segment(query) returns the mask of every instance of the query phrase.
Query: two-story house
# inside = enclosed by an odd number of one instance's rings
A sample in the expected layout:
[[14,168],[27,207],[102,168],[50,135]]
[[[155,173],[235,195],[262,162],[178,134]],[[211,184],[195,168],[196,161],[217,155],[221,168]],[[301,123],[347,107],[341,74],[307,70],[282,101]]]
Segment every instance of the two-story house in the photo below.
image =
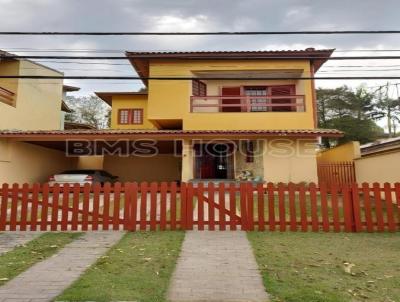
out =
[[[317,166],[315,152],[318,136],[341,136],[339,131],[317,129],[316,104],[314,81],[300,79],[312,77],[331,55],[333,50],[316,50],[311,48],[299,51],[193,52],[126,52],[127,56],[146,87],[148,92],[105,92],[96,94],[112,107],[111,128],[122,130],[151,130],[153,134],[173,133],[173,139],[182,141],[180,157],[174,156],[171,148],[153,159],[106,156],[104,162],[106,168],[126,179],[159,180],[163,178],[170,180],[179,179],[183,181],[196,180],[228,180],[242,178],[260,181],[285,182],[317,181]],[[168,149],[164,144],[163,151]]]
[[[311,48],[298,51],[195,52],[126,52],[127,57],[147,88],[144,92],[100,92],[96,94],[111,106],[111,129],[102,130],[0,131],[0,138],[63,151],[67,162],[72,158],[68,155],[102,155],[102,168],[120,177],[120,181],[159,181],[242,180],[281,182],[317,182],[316,144],[321,136],[338,137],[343,133],[333,129],[318,129],[314,81],[310,79],[329,58],[334,50],[316,50]],[[53,173],[61,172],[54,168]]]
[[[44,79],[0,78],[0,131],[10,131],[60,130],[65,128],[64,117],[65,113],[70,111],[64,100],[68,92],[80,90],[76,87],[63,85],[63,79]],[[64,169],[72,166],[72,161],[65,158],[64,152],[54,150],[20,142],[14,142],[8,139],[0,137],[0,182],[38,181],[43,179],[55,169]],[[61,77],[63,73],[36,62],[19,58],[5,51],[0,51],[0,76],[49,76]]]

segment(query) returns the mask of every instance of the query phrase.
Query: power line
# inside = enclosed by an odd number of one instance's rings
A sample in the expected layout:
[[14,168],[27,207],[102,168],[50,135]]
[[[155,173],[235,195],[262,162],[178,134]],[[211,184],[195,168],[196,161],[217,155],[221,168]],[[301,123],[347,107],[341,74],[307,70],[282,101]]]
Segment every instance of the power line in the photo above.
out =
[[[323,59],[328,60],[399,60],[400,56],[342,56],[338,57],[320,56],[289,56],[291,55],[283,56],[277,56],[272,55],[267,57],[262,55],[258,56],[255,56],[244,58],[241,57],[240,60],[252,60],[263,59],[286,60],[290,59],[307,60],[319,60]],[[43,56],[37,55],[0,55],[0,58],[7,59],[57,59],[80,60],[128,60],[130,57],[122,56],[63,56],[47,55]],[[194,60],[199,59],[204,59],[204,57],[199,57],[194,54],[194,55],[183,57],[185,58],[181,58],[185,60],[192,59]],[[231,60],[236,59],[231,57],[224,58],[218,58],[218,60]],[[173,58],[176,59],[181,59],[179,58]]]
[[293,80],[389,80],[400,79],[400,76],[375,76],[371,77],[367,76],[345,77],[344,76],[338,77],[149,77],[127,76],[41,76],[27,75],[23,76],[7,75],[1,75],[0,79],[58,79],[62,80],[66,79],[77,80],[169,80],[167,81],[176,80],[239,80],[243,81],[248,80]]
[[6,31],[0,32],[0,35],[27,35],[31,36],[42,35],[55,36],[53,35],[62,36],[69,36],[73,35],[80,36],[194,36],[217,35],[318,35],[359,34],[400,34],[400,30],[347,30],[343,31],[239,31],[232,31],[198,32],[55,32],[46,31],[42,32],[26,31]]

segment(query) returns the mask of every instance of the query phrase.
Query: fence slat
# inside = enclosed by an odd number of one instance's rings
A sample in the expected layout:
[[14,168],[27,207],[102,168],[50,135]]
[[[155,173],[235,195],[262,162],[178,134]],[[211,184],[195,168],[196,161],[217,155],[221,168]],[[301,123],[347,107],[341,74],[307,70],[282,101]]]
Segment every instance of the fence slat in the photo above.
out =
[[249,182],[247,185],[247,220],[248,230],[250,231],[254,231],[254,189],[253,184]]
[[67,183],[66,182],[63,186],[62,208],[61,221],[61,231],[65,231],[68,229],[68,225],[69,205],[69,201],[70,189],[70,185]]
[[33,185],[32,192],[32,199],[31,210],[30,229],[32,231],[36,231],[37,227],[37,223],[38,207],[38,203],[39,193],[41,189],[40,184],[36,183]]
[[197,214],[198,218],[197,217],[198,223],[198,229],[200,230],[204,230],[204,185],[203,183],[199,183],[197,187],[197,195],[198,205],[197,203],[198,210]]
[[155,231],[156,230],[157,222],[157,197],[158,185],[156,182],[152,182],[150,185],[150,229],[151,231]]
[[213,182],[209,182],[208,185],[208,201],[209,199],[208,206],[208,212],[209,230],[213,231],[214,229],[215,231],[215,205],[214,207],[215,199],[215,186]]
[[140,230],[146,230],[147,220],[147,191],[148,187],[147,182],[142,182],[140,185],[141,198],[140,211]]
[[352,201],[353,205],[352,210],[354,222],[354,227],[356,232],[358,232],[362,231],[361,216],[361,212],[359,196],[358,184],[357,183],[353,183],[352,188]]
[[74,184],[73,189],[73,204],[72,213],[71,230],[76,231],[78,228],[78,216],[79,212],[80,194],[80,185],[78,184]]
[[317,189],[315,184],[313,183],[311,183],[309,187],[310,196],[311,208],[311,215],[312,231],[314,232],[318,232],[319,228],[318,212],[317,205]]
[[139,187],[137,182],[128,185],[132,188],[129,190],[131,197],[129,198],[130,200],[130,207],[129,220],[130,218],[129,229],[131,231],[136,231],[137,227],[137,223],[138,203],[138,191]]
[[48,222],[48,218],[49,198],[49,184],[47,183],[45,183],[42,188],[42,193],[41,212],[41,217],[40,230],[42,231],[46,231],[47,229]]
[[281,184],[278,184],[278,193],[279,213],[279,220],[280,230],[281,232],[286,231],[286,221],[285,202],[285,186],[283,183],[279,183]]
[[388,229],[390,232],[394,232],[396,229],[395,220],[394,222],[393,205],[393,201],[392,196],[391,187],[389,183],[385,183],[384,186],[385,200],[386,212],[388,225]]
[[247,220],[247,216],[246,195],[247,187],[245,183],[241,183],[240,186],[240,207],[241,225],[241,230],[245,231],[248,230]]
[[160,186],[160,230],[166,230],[167,210],[167,199],[168,189],[168,185],[166,182],[162,182]]
[[300,213],[301,225],[301,229],[304,233],[305,232],[308,230],[308,222],[306,204],[306,191],[305,186],[304,184],[300,184],[299,189],[299,199]]
[[328,203],[327,198],[328,192],[326,183],[322,183],[320,187],[321,208],[322,217],[322,221],[323,231],[325,232],[329,232],[330,227],[329,222],[328,207]]
[[27,223],[28,205],[29,190],[29,186],[26,182],[22,187],[21,206],[20,226],[20,230],[22,231],[26,231],[27,227]]
[[7,218],[7,213],[9,194],[9,187],[7,183],[5,183],[2,185],[1,192],[1,197],[0,216],[0,231],[4,231],[6,230]]
[[289,206],[290,226],[290,230],[293,231],[297,231],[296,211],[295,200],[295,194],[296,188],[294,184],[293,183],[289,183],[288,188],[289,202]]
[[258,230],[260,231],[264,231],[265,229],[265,220],[264,209],[265,205],[264,204],[264,191],[263,184],[259,183],[258,185],[257,183],[257,199],[258,205],[257,209],[258,213],[257,215],[258,221]]
[[221,182],[218,189],[219,191],[219,224],[220,222],[219,230],[226,230],[226,221],[225,216],[226,212],[225,193],[225,184],[222,182]]
[[275,231],[276,227],[275,210],[275,203],[274,186],[272,183],[268,183],[267,185],[268,201],[268,216],[269,222],[268,220],[269,226],[269,230],[271,231]]
[[333,226],[335,232],[340,232],[340,223],[339,208],[338,193],[339,189],[336,183],[333,183],[330,188],[331,192],[331,206],[332,210]]
[[[397,210],[398,218],[397,220],[399,224],[400,222],[400,183],[395,183],[395,193],[397,204]],[[398,225],[399,231],[400,229],[400,225]]]
[[374,228],[374,227],[372,219],[371,202],[370,197],[370,188],[368,183],[363,183],[362,186],[363,196],[364,206],[364,210],[366,223],[366,227],[368,232],[373,232]]
[[170,186],[170,221],[171,219],[170,226],[171,230],[175,230],[176,229],[176,225],[177,203],[177,184],[174,182],[172,182]]
[[236,216],[236,186],[234,183],[230,183],[229,188],[229,199],[230,219],[230,230],[232,231],[237,229],[237,221],[238,223]]
[[16,183],[12,185],[12,189],[11,194],[12,194],[11,199],[11,204],[10,223],[10,231],[16,231],[17,221],[18,204],[19,202],[18,196],[19,192],[19,187]]
[[99,222],[99,218],[100,200],[100,196],[101,184],[99,183],[95,183],[93,187],[93,206],[92,219],[91,223],[92,225],[92,230],[96,231],[98,230]]
[[83,187],[82,209],[81,223],[82,223],[81,227],[82,231],[86,231],[88,230],[89,208],[90,198],[91,186],[89,183],[85,183]]
[[60,186],[59,184],[55,184],[52,189],[52,201],[51,206],[52,204],[51,219],[51,231],[57,231],[58,225],[58,216],[59,204]]
[[193,183],[189,183],[187,186],[186,207],[186,230],[193,230],[193,208],[194,190]]
[[127,182],[126,182],[122,184],[121,185],[121,190],[123,193],[123,200],[122,198],[123,204],[123,213],[122,217],[123,221],[123,230],[127,230],[126,231],[130,229],[130,210],[132,194],[131,188],[131,183]]
[[379,232],[383,232],[384,230],[384,223],[382,205],[381,192],[379,183],[373,183],[373,187],[375,206],[375,211],[377,226],[377,228]]
[[121,184],[122,183],[118,182],[114,184],[113,191],[113,206],[112,223],[113,227],[112,225],[113,230],[119,230],[120,211],[121,191]]
[[353,219],[352,206],[351,195],[351,191],[348,185],[345,184],[342,188],[343,198],[343,205],[344,219],[345,231],[348,232],[352,232],[353,230]]
[[103,189],[103,205],[102,226],[102,230],[109,230],[110,214],[110,197],[111,187],[110,183],[105,183]]
[[180,215],[180,228],[183,230],[187,229],[186,228],[186,222],[187,210],[186,206],[187,202],[186,200],[187,190],[187,184],[185,183],[181,183],[180,194],[180,199],[181,205],[180,210],[181,208]]

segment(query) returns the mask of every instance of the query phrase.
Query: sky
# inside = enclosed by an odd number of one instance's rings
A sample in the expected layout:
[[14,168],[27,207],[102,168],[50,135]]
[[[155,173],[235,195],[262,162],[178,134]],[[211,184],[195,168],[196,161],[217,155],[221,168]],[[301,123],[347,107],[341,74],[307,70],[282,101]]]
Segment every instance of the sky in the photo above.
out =
[[[399,15],[400,1],[394,0],[245,0],[106,0],[0,0],[0,31],[282,31],[307,30],[400,30],[400,20]],[[368,52],[364,50],[400,50],[400,35],[303,35],[297,36],[192,36],[177,37],[131,36],[116,37],[66,36],[1,36],[0,49],[9,51],[16,54],[35,55],[122,55],[126,51],[249,50],[304,49],[308,47],[321,48],[337,48],[336,56],[377,55],[400,55],[400,51],[380,52]],[[400,60],[392,61],[329,61],[316,76],[394,76],[400,73]],[[116,76],[121,75],[136,76],[135,70],[126,61],[94,62],[107,64],[83,64],[89,61],[68,63],[64,60],[53,61],[43,60],[42,63],[70,75]],[[98,91],[135,91],[142,87],[141,81],[101,81],[97,80],[75,81],[67,80],[66,84],[77,86],[83,88],[74,95],[85,95]],[[336,87],[345,84],[355,87],[363,83],[372,89],[387,82],[385,81],[327,81],[317,80],[317,87]],[[398,96],[396,86],[392,86],[390,92],[394,97]],[[66,49],[70,52],[59,52]]]

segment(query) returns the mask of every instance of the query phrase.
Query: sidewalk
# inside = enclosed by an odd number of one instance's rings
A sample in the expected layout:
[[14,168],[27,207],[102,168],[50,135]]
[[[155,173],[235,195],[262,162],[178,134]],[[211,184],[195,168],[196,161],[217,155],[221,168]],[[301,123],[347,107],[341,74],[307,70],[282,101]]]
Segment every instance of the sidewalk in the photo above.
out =
[[113,245],[120,240],[124,233],[116,231],[108,232],[88,232],[63,248],[59,253],[54,256],[36,264],[29,269],[10,281],[0,288],[0,302],[6,302],[10,301],[17,302],[40,302],[51,301],[65,290],[69,286],[91,265]]
[[252,251],[245,232],[238,231],[232,232],[226,231],[222,232],[216,231],[189,231],[186,235],[176,269],[174,273],[168,294],[168,300],[175,302],[201,302],[199,301],[220,302],[264,302],[269,300],[264,288],[260,274]]

